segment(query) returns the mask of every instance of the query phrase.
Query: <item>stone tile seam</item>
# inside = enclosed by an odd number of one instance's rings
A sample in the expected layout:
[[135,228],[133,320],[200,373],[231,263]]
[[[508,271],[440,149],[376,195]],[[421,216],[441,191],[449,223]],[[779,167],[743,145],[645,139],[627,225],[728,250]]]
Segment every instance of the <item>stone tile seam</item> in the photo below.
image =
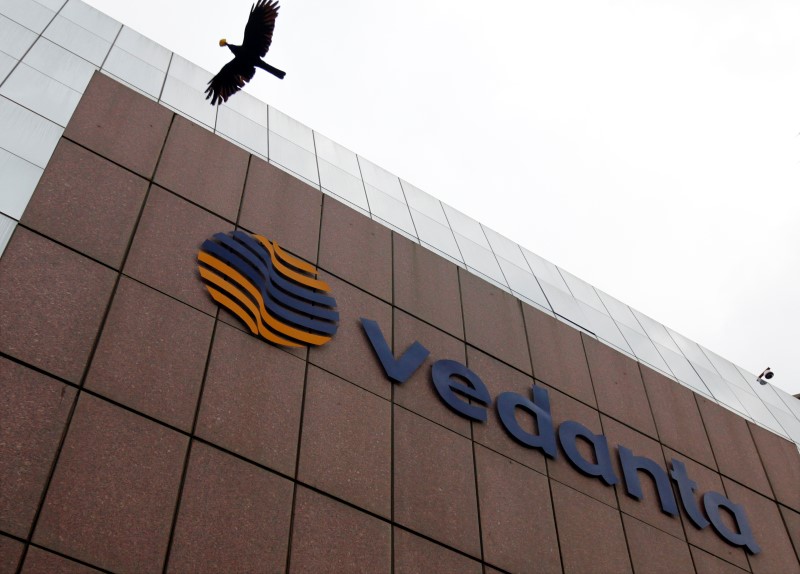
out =
[[[129,412],[142,417],[154,423],[167,428],[188,438],[186,458],[189,459],[192,447],[192,443],[196,442],[219,451],[234,458],[268,472],[279,477],[293,482],[297,486],[301,486],[307,488],[359,511],[370,515],[393,526],[400,527],[416,535],[423,537],[444,547],[455,551],[474,560],[476,558],[469,554],[451,547],[446,544],[403,525],[403,524],[384,517],[360,506],[319,488],[311,485],[289,475],[258,462],[254,461],[223,446],[217,444],[195,434],[187,432],[138,411],[123,404],[103,396],[89,389],[83,389],[81,394],[86,394]],[[474,445],[477,444],[486,449],[527,469],[545,477],[552,487],[552,482],[557,483],[573,491],[588,497],[615,511],[645,523],[661,532],[669,535],[674,538],[688,543],[688,539],[683,539],[676,536],[672,533],[664,530],[658,526],[652,524],[623,510],[617,506],[613,506],[555,478],[530,467],[476,441],[472,441],[474,450]],[[726,476],[731,481],[777,504],[781,503],[765,496]],[[176,522],[179,515],[180,509],[180,492],[176,500],[176,508],[173,518]],[[479,504],[478,500],[477,471],[476,469],[476,503]],[[70,383],[62,380],[61,382],[77,389],[76,385]],[[397,406],[418,416],[422,416],[399,405]],[[552,503],[552,492],[551,494],[551,507],[554,513],[554,521],[556,520],[554,507]],[[40,547],[49,551],[50,549],[31,542],[31,545]],[[202,402],[199,397],[198,402],[198,410]],[[454,433],[463,438],[469,440],[461,434]],[[298,453],[301,443],[298,438]],[[724,558],[716,555],[714,556],[724,560]],[[9,535],[14,538],[19,538],[12,535]],[[77,404],[77,394],[76,396],[76,406]],[[560,541],[559,543],[559,553],[560,551]],[[74,560],[74,558],[64,555]],[[91,566],[97,568],[97,566]]]
[[[77,390],[63,428],[61,436],[49,469],[48,475],[42,490],[35,514],[30,526],[27,539],[20,562],[19,569],[21,569],[36,531],[40,517],[45,505],[50,487],[53,479],[71,427],[72,420],[78,405],[83,389],[101,338],[104,331],[117,290],[122,277],[122,273],[114,269],[116,276],[100,322],[84,367]],[[143,200],[137,220],[127,247],[122,259],[121,265],[123,268],[126,261],[146,203],[153,185],[150,185]],[[166,145],[166,136],[159,154],[158,163]]]

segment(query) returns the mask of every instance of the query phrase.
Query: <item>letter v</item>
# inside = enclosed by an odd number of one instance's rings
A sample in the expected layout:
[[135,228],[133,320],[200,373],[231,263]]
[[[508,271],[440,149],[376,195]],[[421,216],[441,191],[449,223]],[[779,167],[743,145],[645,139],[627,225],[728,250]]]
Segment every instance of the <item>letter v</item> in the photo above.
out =
[[361,324],[386,374],[390,380],[401,384],[407,381],[413,373],[417,371],[430,353],[423,345],[416,341],[397,359],[394,358],[377,322],[364,318],[360,318]]

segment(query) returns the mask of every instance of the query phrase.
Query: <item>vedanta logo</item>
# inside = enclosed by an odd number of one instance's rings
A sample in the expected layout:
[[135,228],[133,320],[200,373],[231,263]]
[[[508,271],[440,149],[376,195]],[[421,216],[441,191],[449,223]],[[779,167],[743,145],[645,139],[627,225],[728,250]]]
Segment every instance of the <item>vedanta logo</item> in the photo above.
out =
[[334,298],[326,294],[329,290],[328,284],[317,278],[317,269],[304,261],[285,252],[277,243],[255,234],[251,235],[241,231],[233,231],[226,234],[218,233],[203,243],[198,258],[200,275],[213,299],[238,317],[249,329],[251,333],[275,344],[288,347],[317,346],[327,343],[336,332],[339,316]]

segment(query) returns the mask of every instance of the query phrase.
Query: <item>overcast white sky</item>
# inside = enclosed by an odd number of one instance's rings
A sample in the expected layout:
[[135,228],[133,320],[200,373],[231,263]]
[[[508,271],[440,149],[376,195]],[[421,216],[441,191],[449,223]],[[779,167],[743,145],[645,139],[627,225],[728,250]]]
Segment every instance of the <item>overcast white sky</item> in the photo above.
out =
[[[770,365],[776,374],[772,383],[794,394],[800,393],[800,112],[800,3],[795,0],[644,0],[478,1],[283,0],[268,61],[288,73],[284,82],[260,72],[245,90],[668,326],[755,373]],[[215,71],[232,56],[216,44],[221,36],[239,44],[251,1],[229,0],[87,0],[90,4],[209,70]]]

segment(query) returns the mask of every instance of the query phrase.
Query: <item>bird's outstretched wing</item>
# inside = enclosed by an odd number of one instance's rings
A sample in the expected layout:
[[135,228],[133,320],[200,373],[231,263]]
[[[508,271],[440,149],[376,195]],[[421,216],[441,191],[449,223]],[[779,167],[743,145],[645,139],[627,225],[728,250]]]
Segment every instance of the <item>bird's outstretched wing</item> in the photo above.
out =
[[213,77],[209,82],[206,91],[206,99],[211,98],[211,104],[215,105],[218,103],[226,102],[229,97],[240,90],[244,85],[252,79],[255,73],[255,67],[245,63],[239,58],[235,58],[222,67],[218,74]]
[[277,0],[259,0],[252,6],[251,11],[245,30],[242,46],[245,51],[250,54],[258,54],[259,57],[263,58],[269,49],[271,42],[279,7]]

